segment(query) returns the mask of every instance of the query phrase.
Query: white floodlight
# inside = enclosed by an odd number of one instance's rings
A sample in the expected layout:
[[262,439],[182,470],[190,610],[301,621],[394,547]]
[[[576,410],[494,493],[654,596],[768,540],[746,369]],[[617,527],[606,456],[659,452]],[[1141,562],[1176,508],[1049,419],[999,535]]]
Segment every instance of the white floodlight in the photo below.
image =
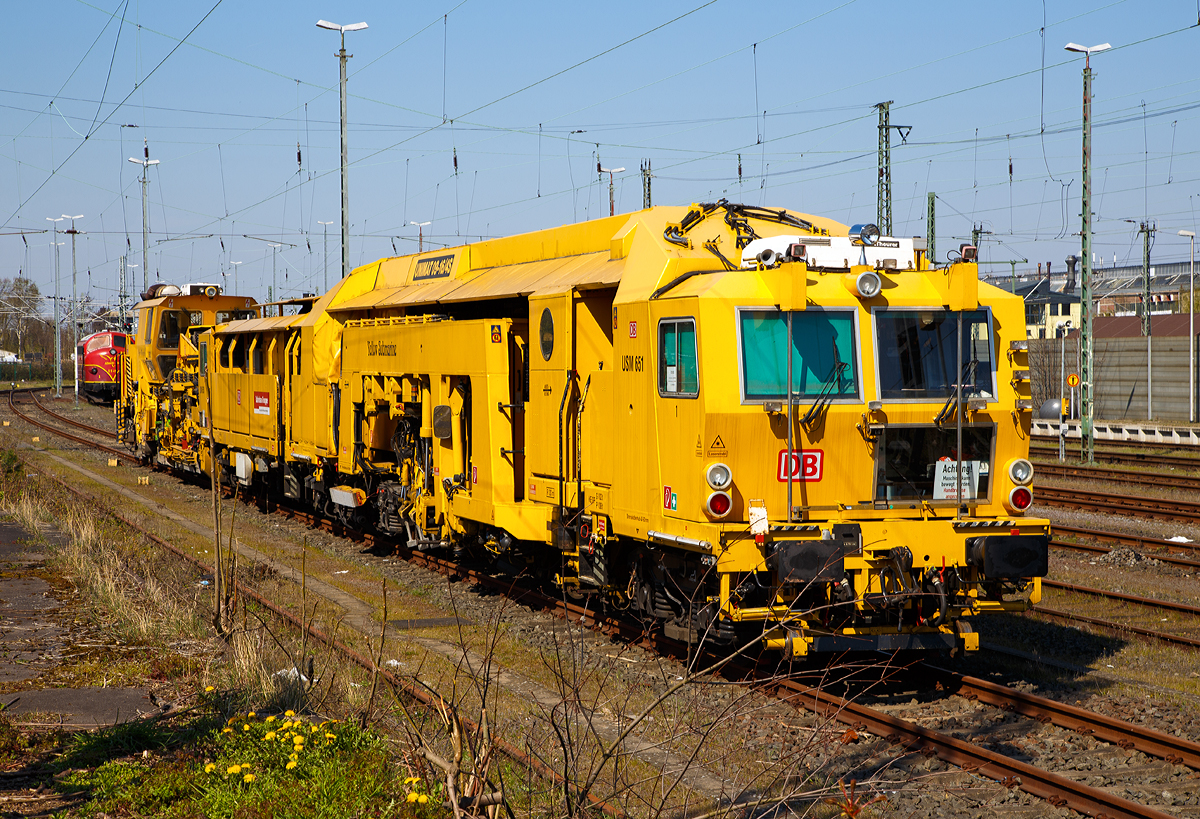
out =
[[1064,48],[1069,51],[1086,54],[1090,56],[1090,54],[1107,50],[1112,47],[1109,43],[1105,43],[1090,47],[1072,43],[1068,43]]
[[362,30],[368,28],[368,24],[364,22],[357,23],[344,26],[324,20],[319,20],[316,25],[322,28],[342,32]]

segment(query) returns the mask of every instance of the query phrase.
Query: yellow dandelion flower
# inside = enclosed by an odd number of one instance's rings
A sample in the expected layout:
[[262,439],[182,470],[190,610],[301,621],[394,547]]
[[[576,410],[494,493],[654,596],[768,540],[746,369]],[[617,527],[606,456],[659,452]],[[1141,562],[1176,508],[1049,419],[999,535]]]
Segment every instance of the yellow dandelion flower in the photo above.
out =
[[285,716],[290,717],[288,718],[296,716],[294,711],[289,709],[285,711]]
[[292,760],[287,763],[285,767],[287,770],[291,770],[295,768],[298,764],[296,760]]
[[228,727],[224,727],[226,728],[223,728],[222,733],[230,733],[232,732],[232,728]]
[[250,725],[248,724],[244,724],[243,727],[243,731],[249,731],[250,729]]
[[254,774],[245,774],[243,777],[243,783],[249,783],[253,782],[256,778]]
[[287,729],[292,727],[293,723],[290,719],[281,724],[281,729]]
[[264,736],[264,740],[273,740],[276,736],[276,732],[272,731],[268,731]]
[[415,792],[409,792],[406,797],[406,801],[410,803],[416,802],[419,797]]
[[266,717],[264,721],[268,723],[273,722],[277,719],[275,715],[269,715],[271,716]]
[[242,769],[240,765],[233,765],[227,768],[227,774],[231,775],[235,775],[240,774]]
[[231,725],[237,721],[238,717],[235,715],[227,720],[227,725]]
[[332,740],[336,738],[336,735],[332,733],[326,732],[325,734],[325,738],[329,740]]
[[205,767],[205,773],[212,773],[215,771],[216,767],[215,763],[209,762]]
[[299,756],[295,753],[293,753],[289,755],[289,759],[293,761],[297,761]]
[[252,718],[256,717],[256,712],[250,711],[247,716],[248,718]]
[[423,805],[428,803],[429,799],[430,798],[426,795],[423,794],[418,797],[418,803]]
[[315,733],[319,730],[319,726],[313,725],[312,727],[311,725],[310,733]]
[[208,693],[215,691],[215,687],[210,685],[205,688],[205,692]]

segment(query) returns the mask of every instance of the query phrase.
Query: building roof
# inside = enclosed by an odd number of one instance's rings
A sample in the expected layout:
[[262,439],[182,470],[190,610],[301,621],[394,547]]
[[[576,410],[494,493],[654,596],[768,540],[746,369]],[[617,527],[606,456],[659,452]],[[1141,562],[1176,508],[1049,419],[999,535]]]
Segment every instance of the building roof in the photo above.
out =
[[[1094,320],[1094,338],[1120,338],[1137,337],[1142,335],[1141,316],[1097,316]],[[1161,337],[1187,337],[1189,330],[1189,315],[1185,313],[1151,315],[1151,335]]]

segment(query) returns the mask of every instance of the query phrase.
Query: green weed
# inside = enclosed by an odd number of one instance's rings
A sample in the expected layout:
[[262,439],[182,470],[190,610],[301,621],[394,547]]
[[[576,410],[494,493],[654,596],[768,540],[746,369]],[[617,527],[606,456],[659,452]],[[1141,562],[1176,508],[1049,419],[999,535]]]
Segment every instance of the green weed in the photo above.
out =
[[[167,818],[196,817],[251,819],[283,816],[334,819],[350,816],[413,819],[433,819],[447,815],[440,786],[408,775],[398,767],[380,736],[351,724],[307,721],[289,713],[263,718],[253,714],[235,716],[223,725],[205,718],[205,731],[194,733],[180,752],[152,764],[141,758],[107,762],[94,770],[73,774],[62,783],[65,790],[86,792],[89,798],[82,815],[112,814]],[[165,739],[152,731],[91,742],[68,756],[78,765],[104,749],[112,755],[133,753],[143,746],[178,746],[179,737]]]

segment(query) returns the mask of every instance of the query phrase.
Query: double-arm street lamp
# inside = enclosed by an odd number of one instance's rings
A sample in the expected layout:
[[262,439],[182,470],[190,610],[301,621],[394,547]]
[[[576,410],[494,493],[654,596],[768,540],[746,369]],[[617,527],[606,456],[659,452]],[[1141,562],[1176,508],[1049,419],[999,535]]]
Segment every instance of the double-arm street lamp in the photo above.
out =
[[354,55],[347,55],[344,45],[344,34],[348,31],[364,30],[369,26],[364,22],[344,26],[319,19],[316,25],[322,28],[339,32],[341,37],[341,47],[337,55],[340,62],[340,123],[341,145],[342,245],[342,279],[349,274],[349,232],[348,209],[348,153],[347,130],[347,85],[346,60]]

